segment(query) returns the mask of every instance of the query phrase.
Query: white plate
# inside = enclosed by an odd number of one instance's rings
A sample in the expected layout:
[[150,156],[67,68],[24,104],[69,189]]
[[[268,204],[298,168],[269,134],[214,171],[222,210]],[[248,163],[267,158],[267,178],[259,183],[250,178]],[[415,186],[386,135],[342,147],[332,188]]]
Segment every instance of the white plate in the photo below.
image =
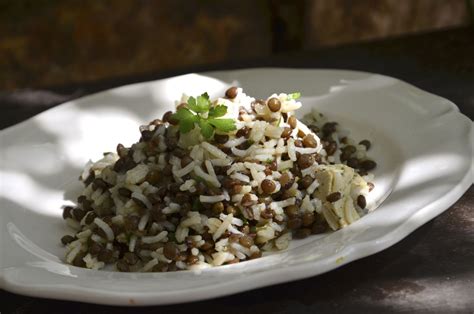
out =
[[[176,303],[211,298],[321,274],[389,247],[452,205],[472,183],[472,121],[461,114],[453,103],[390,77],[360,72],[325,70],[276,69],[251,69],[188,75],[117,88],[63,104],[1,132],[0,193],[0,287],[7,290],[34,296],[119,305],[143,305]],[[64,249],[59,242],[60,237],[69,232],[61,218],[61,206],[68,200],[74,199],[81,187],[77,179],[82,166],[89,158],[97,159],[103,151],[113,151],[117,143],[130,144],[138,139],[138,125],[163,114],[183,92],[192,95],[207,91],[213,96],[222,95],[228,85],[239,83],[249,95],[263,97],[273,92],[302,92],[303,112],[315,107],[333,119],[352,129],[356,139],[369,138],[374,142],[371,154],[378,162],[375,196],[378,203],[388,196],[377,210],[342,231],[294,242],[289,250],[252,261],[203,271],[146,274],[86,270],[62,263]]]

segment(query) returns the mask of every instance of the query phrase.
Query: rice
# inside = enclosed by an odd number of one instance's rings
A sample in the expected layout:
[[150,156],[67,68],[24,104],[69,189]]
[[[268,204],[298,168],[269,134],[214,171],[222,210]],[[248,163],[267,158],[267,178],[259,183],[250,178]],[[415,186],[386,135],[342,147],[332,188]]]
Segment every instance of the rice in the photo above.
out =
[[225,200],[226,197],[223,195],[212,196],[200,195],[199,198],[200,202],[203,203],[216,203]]
[[114,233],[112,229],[111,229],[109,225],[99,218],[95,218],[94,221],[94,222],[99,228],[103,230],[108,240],[111,241],[114,239]]
[[159,242],[163,240],[168,234],[168,232],[167,231],[163,231],[161,232],[155,236],[146,236],[141,238],[141,240],[143,243],[147,243],[147,244]]
[[[290,94],[273,94],[265,100],[258,100],[244,94],[241,88],[227,90],[226,97],[208,103],[210,110],[221,110],[217,117],[209,112],[192,112],[192,103],[180,105],[192,99],[185,95],[176,105],[188,109],[190,114],[199,115],[199,120],[188,133],[182,128],[179,116],[172,116],[178,123],[170,123],[171,113],[140,127],[140,140],[128,147],[117,145],[117,153],[106,153],[100,161],[87,163],[79,178],[85,185],[75,207],[63,209],[66,222],[75,232],[74,237],[66,236],[61,239],[67,250],[65,259],[67,263],[91,269],[101,269],[111,263],[121,272],[147,272],[198,269],[241,262],[261,256],[264,251],[284,250],[288,248],[293,234],[298,237],[340,229],[354,222],[370,211],[370,192],[374,177],[371,171],[376,165],[369,157],[371,143],[367,140],[358,142],[349,137],[349,132],[314,110],[299,121],[292,112],[303,105]],[[336,191],[341,193],[340,199],[328,201],[328,196]],[[206,134],[200,128],[207,119],[210,126]],[[200,95],[200,105],[206,104],[207,95]],[[366,165],[354,169],[348,165]]]

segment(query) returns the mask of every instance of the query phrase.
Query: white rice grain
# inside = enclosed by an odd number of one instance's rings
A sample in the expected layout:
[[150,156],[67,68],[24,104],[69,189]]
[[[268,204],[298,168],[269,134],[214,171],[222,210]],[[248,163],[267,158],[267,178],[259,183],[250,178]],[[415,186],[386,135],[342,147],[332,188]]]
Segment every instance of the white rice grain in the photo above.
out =
[[248,140],[246,138],[242,136],[242,137],[237,138],[229,140],[223,145],[226,147],[230,147],[230,148],[238,146]]
[[114,239],[114,235],[113,231],[108,224],[104,222],[104,221],[97,217],[94,220],[94,222],[97,226],[103,230],[106,235],[106,236],[109,241],[113,241]]
[[155,266],[159,263],[158,259],[155,258],[149,261],[149,262],[145,264],[141,271],[143,272],[147,272],[149,271]]
[[287,232],[282,235],[275,240],[275,245],[278,250],[282,250],[287,249],[291,240],[292,236],[291,232]]
[[202,141],[201,146],[205,149],[212,155],[216,157],[221,159],[225,159],[227,158],[227,154],[226,154],[221,150],[215,146],[207,142],[203,142]]
[[201,203],[216,203],[225,200],[226,197],[223,195],[210,196],[204,195],[200,195],[199,198]]
[[141,240],[142,242],[147,244],[156,243],[162,241],[168,234],[168,232],[167,231],[163,231],[158,234],[154,236],[145,236],[141,238]]
[[149,171],[148,166],[144,164],[138,164],[137,166],[132,169],[128,170],[126,173],[126,182],[129,184],[135,184],[140,183],[144,181]]
[[236,172],[232,174],[231,173],[230,177],[237,180],[247,183],[251,182],[250,181],[250,178],[248,176],[238,172]]
[[173,172],[173,173],[175,176],[180,178],[190,173],[195,168],[196,164],[195,160],[189,163],[189,164],[182,168]]
[[137,238],[137,236],[135,235],[131,235],[129,243],[129,250],[130,252],[134,252],[136,244]]
[[306,190],[308,194],[312,194],[316,189],[319,185],[319,183],[317,179],[314,179],[314,180]]
[[141,193],[135,192],[133,192],[131,196],[133,198],[135,198],[142,202],[146,207],[147,209],[151,209],[152,208],[152,204],[151,203],[146,196]]
[[233,218],[233,214],[229,214],[222,222],[222,223],[217,229],[213,235],[213,240],[216,241],[225,231],[231,223]]

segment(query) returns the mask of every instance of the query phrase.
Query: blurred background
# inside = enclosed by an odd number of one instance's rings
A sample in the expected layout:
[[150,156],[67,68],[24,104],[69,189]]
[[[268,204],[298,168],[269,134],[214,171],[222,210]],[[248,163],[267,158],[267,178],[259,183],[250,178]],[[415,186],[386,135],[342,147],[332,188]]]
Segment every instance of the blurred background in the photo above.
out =
[[473,24],[473,0],[347,0],[281,1],[264,0],[250,1],[229,0],[225,1],[210,0],[190,1],[182,0],[138,1],[118,0],[90,1],[28,0],[0,0],[0,90],[6,91],[22,88],[39,88],[49,86],[62,86],[79,82],[90,82],[209,64],[223,63],[231,61],[263,59],[272,55],[297,51],[314,50],[328,47],[456,27]]

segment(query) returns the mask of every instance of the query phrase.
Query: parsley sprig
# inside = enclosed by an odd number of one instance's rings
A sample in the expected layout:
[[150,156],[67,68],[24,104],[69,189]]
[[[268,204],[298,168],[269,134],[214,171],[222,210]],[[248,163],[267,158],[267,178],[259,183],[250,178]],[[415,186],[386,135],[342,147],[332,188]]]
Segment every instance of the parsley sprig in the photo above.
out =
[[227,114],[227,107],[224,105],[217,105],[213,106],[207,93],[204,93],[196,98],[190,96],[187,102],[187,107],[180,107],[173,116],[174,119],[178,121],[179,127],[179,131],[182,133],[188,133],[198,125],[204,138],[209,139],[213,136],[214,132],[217,130],[225,133],[236,130],[236,126],[233,119],[219,118]]
[[287,95],[287,100],[295,99],[293,100],[295,100],[301,97],[301,93],[299,92],[294,92],[296,93],[291,93]]

